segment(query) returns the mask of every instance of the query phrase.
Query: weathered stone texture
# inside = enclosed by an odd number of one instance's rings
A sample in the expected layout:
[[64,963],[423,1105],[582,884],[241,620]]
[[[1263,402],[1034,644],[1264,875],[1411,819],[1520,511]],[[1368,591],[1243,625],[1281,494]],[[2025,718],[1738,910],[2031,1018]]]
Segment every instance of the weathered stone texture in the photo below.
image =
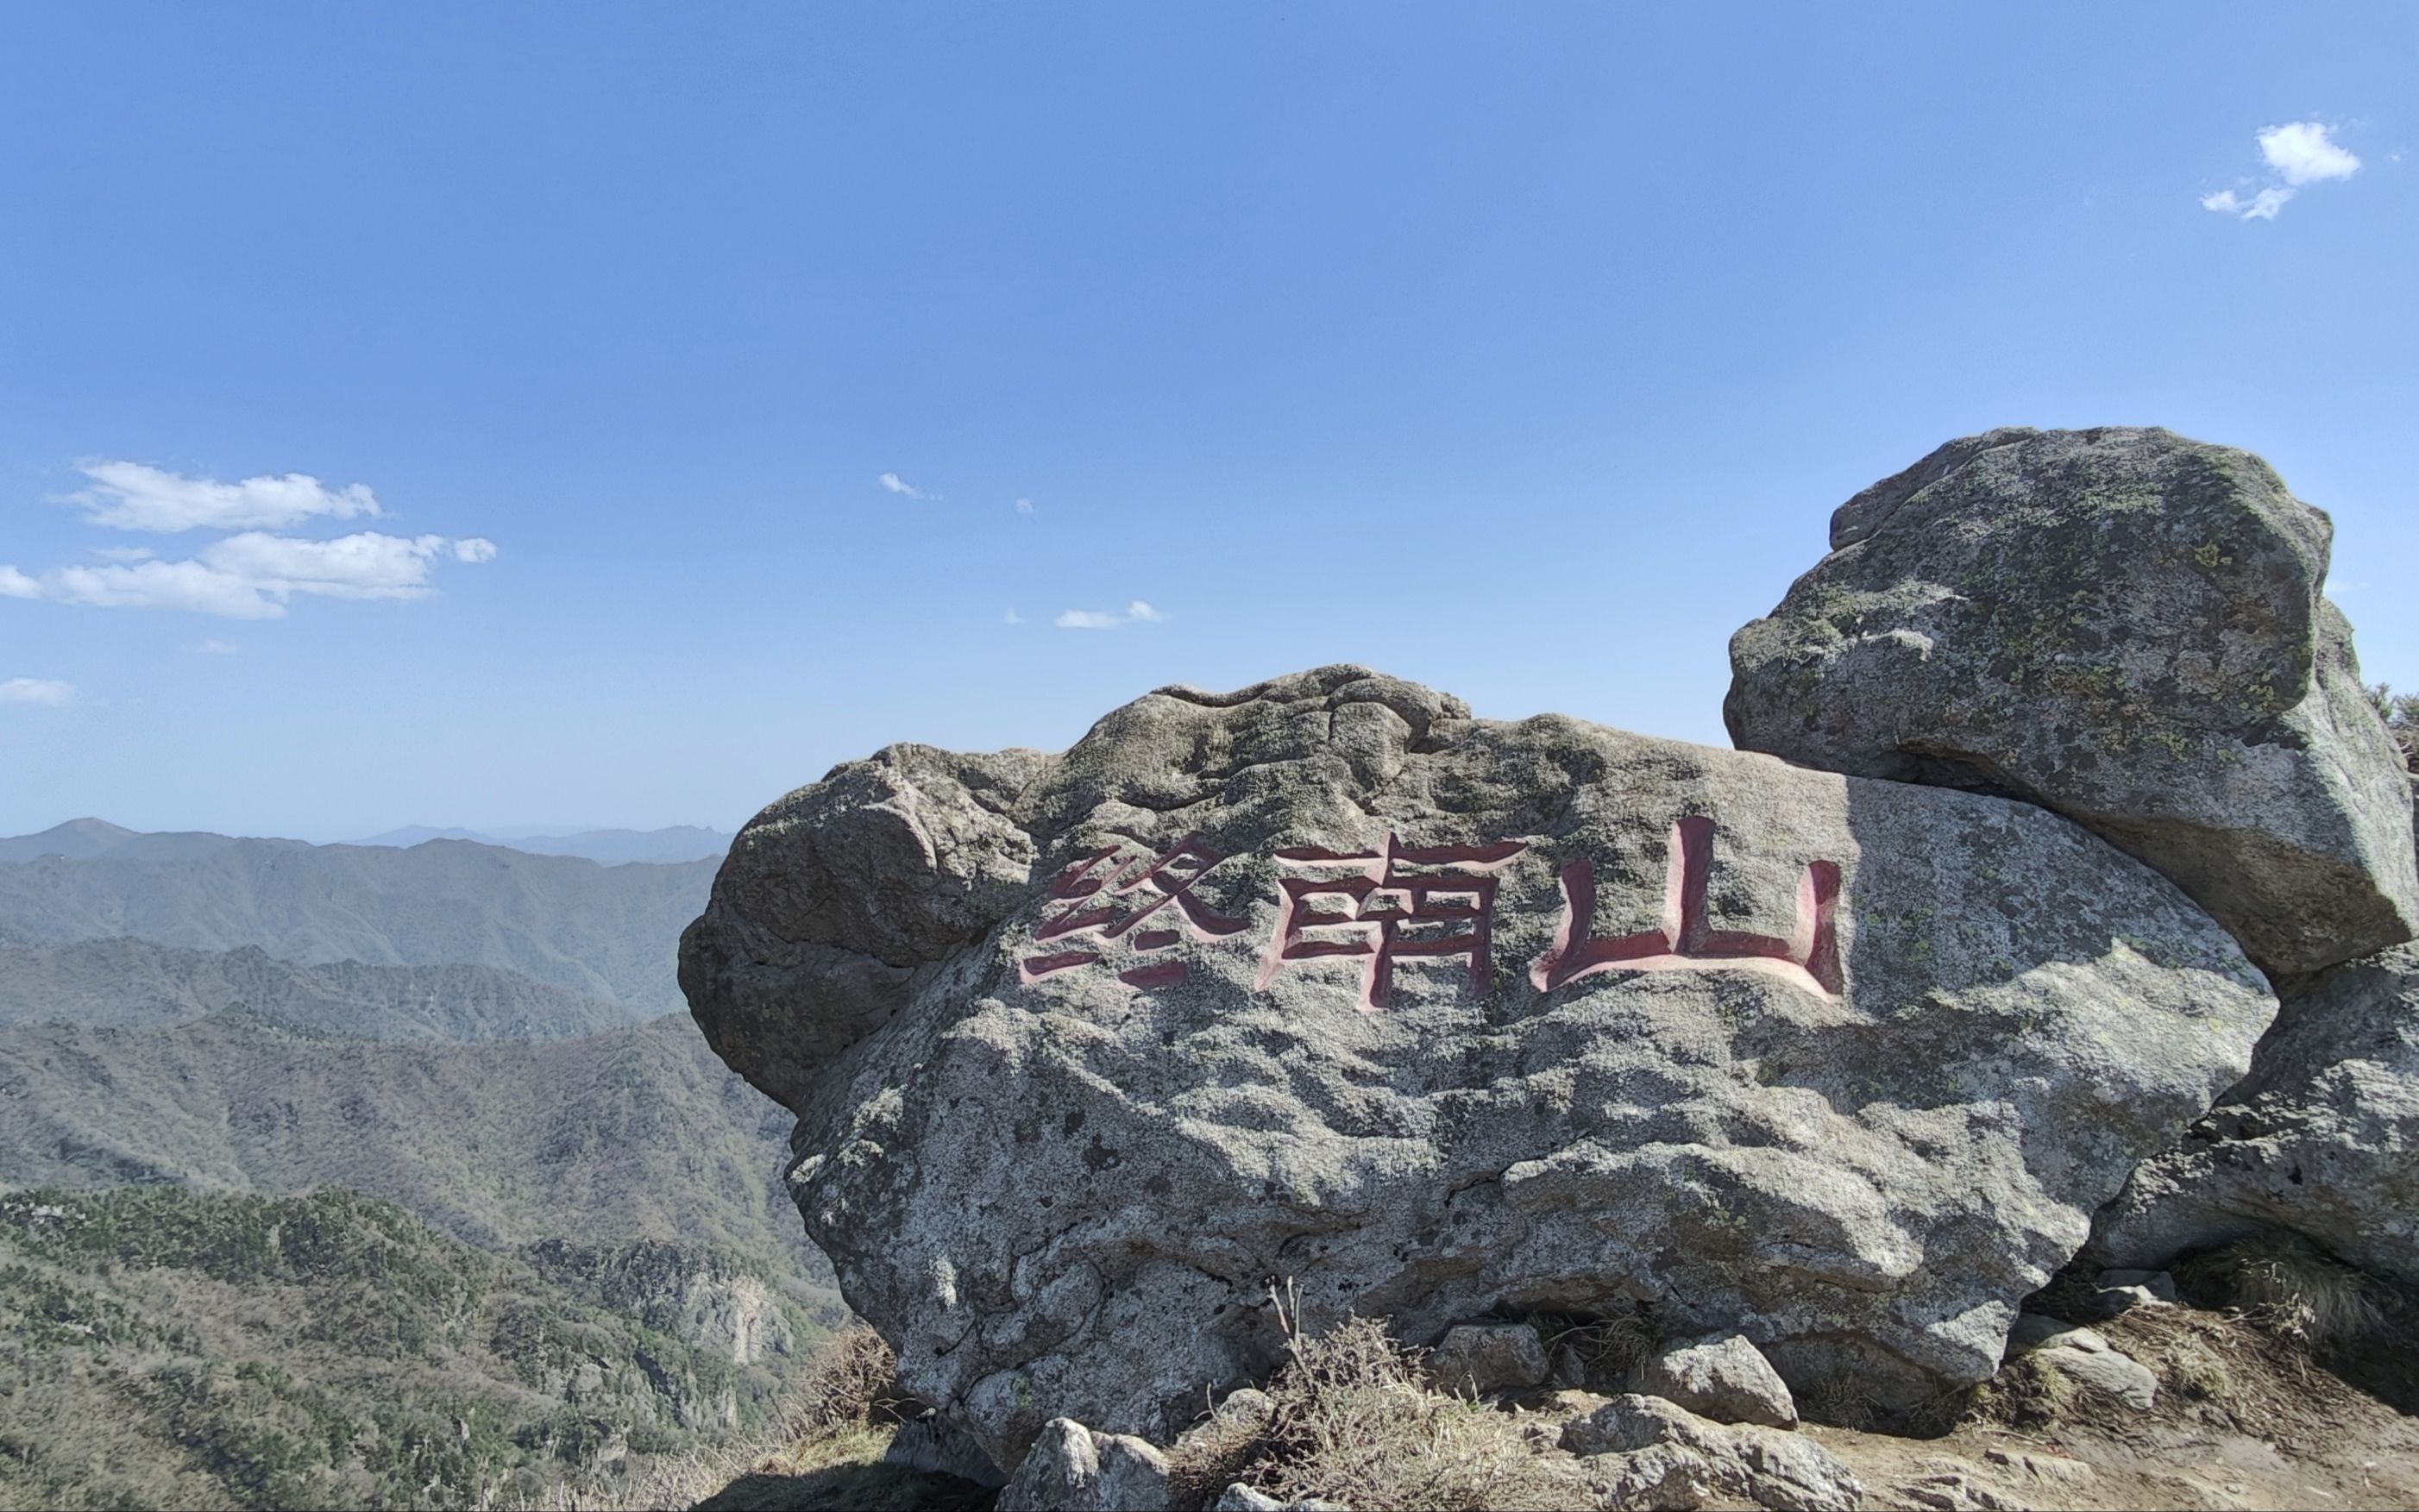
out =
[[1864,1488],[1845,1464],[1816,1442],[1797,1433],[1756,1426],[1728,1427],[1698,1415],[1666,1399],[1643,1394],[1613,1397],[1564,1426],[1560,1446],[1590,1460],[1591,1478],[1603,1489],[1605,1506],[1686,1512],[1706,1505],[1749,1503],[1774,1512],[1854,1512],[1863,1504]]
[[2144,1164],[2101,1218],[2091,1249],[2110,1265],[2150,1267],[2270,1228],[2291,1229],[2369,1273],[2419,1285],[2419,947],[2407,947],[2287,983],[2277,1022],[2255,1052],[2252,1071],[2174,1149]]
[[1078,1422],[1060,1417],[1048,1423],[997,1498],[997,1512],[1165,1512],[1172,1501],[1170,1472],[1165,1456],[1150,1443],[1132,1436],[1093,1432]]
[[1832,774],[1548,717],[1493,724],[1441,694],[1352,668],[1324,668],[1221,697],[1171,688],[1115,711],[1063,757],[893,748],[776,803],[742,834],[683,950],[682,983],[716,1050],[799,1116],[793,1191],[849,1303],[899,1348],[903,1389],[943,1407],[1011,1466],[1055,1416],[1164,1439],[1214,1388],[1267,1376],[1286,1346],[1269,1287],[1292,1281],[1303,1327],[1380,1314],[1413,1344],[1495,1311],[1647,1315],[1664,1335],[1743,1334],[1794,1383],[1842,1370],[1909,1397],[1993,1373],[2018,1304],[2083,1243],[2090,1213],[2241,1075],[2274,1002],[2234,942],[2165,880],[2069,822],[2022,802]]
[[2239,937],[2253,959],[2271,972],[2304,972],[2367,954],[2419,933],[2419,874],[2412,858],[2410,793],[2394,746],[2361,687],[2348,624],[2321,595],[2332,533],[2326,516],[2298,501],[2257,456],[2150,429],[2111,427],[2079,431],[1997,430],[1952,442],[1841,505],[1832,519],[1830,553],[1794,584],[1777,609],[1735,635],[1725,717],[1735,744],[1824,769],[2021,795],[2067,814],[2166,874]]

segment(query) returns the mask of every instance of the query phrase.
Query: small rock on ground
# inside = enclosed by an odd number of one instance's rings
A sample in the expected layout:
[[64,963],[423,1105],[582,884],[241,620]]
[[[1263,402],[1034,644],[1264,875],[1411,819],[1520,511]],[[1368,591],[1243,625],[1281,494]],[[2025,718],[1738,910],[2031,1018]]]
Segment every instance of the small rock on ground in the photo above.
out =
[[1061,1417],[1049,1422],[995,1503],[998,1512],[1167,1512],[1171,1495],[1168,1465],[1163,1454],[1143,1440],[1126,1435],[1095,1433],[1074,1420]]
[[1718,1422],[1752,1424],[1785,1429],[1796,1427],[1798,1417],[1789,1388],[1754,1345],[1742,1335],[1710,1335],[1666,1345],[1643,1365],[1640,1389]]
[[2021,1314],[2009,1338],[2009,1358],[2029,1357],[2039,1365],[2053,1370],[2077,1383],[2097,1389],[2137,1411],[2148,1412],[2155,1403],[2159,1384],[2155,1373],[2110,1345],[2097,1331],[2037,1314]]
[[1289,1502],[1282,1502],[1241,1482],[1229,1485],[1214,1503],[1210,1504],[1207,1512],[1350,1512],[1345,1504],[1316,1498],[1302,1498]]
[[1822,1445],[1796,1433],[1755,1426],[1729,1427],[1710,1421],[1661,1398],[1633,1394],[1615,1397],[1565,1426],[1561,1445],[1574,1454],[1601,1460],[1590,1467],[1608,1505],[1686,1512],[1717,1499],[1746,1499],[1773,1512],[1852,1512],[1862,1504],[1863,1487],[1846,1466]]

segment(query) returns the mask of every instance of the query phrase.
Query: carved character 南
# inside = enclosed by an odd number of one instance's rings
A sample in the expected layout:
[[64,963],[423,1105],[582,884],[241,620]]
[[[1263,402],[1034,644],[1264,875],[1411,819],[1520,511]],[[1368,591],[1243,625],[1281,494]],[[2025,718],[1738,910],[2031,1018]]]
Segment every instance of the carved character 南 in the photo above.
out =
[[[1348,872],[1334,877],[1300,876],[1282,879],[1279,917],[1256,985],[1263,991],[1288,964],[1326,957],[1360,957],[1364,962],[1359,1006],[1375,1012],[1389,1004],[1394,961],[1401,957],[1466,957],[1471,991],[1484,992],[1488,980],[1492,910],[1498,881],[1494,874],[1526,848],[1522,842],[1409,847],[1390,832],[1381,850],[1346,853],[1307,846],[1276,851],[1277,861],[1295,870]],[[1343,908],[1321,912],[1320,900],[1342,901]]]

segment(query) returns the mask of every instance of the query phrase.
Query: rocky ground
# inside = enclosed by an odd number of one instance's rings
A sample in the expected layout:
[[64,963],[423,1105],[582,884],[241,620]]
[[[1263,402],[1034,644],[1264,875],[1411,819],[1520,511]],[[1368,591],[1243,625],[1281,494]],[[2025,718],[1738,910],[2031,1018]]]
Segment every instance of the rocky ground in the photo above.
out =
[[[632,1486],[626,1506],[672,1503],[724,1509],[1079,1507],[1358,1508],[1695,1507],[1987,1509],[2404,1507],[2419,1503],[2419,1422],[2407,1414],[2419,1382],[2391,1327],[2356,1348],[2315,1349],[2276,1311],[2146,1305],[2091,1326],[2114,1353],[2139,1364],[2156,1384],[2149,1407],[2138,1407],[2042,1362],[2057,1344],[2015,1359],[1993,1382],[1955,1402],[1953,1421],[1918,1437],[1810,1420],[1793,1429],[1718,1422],[1658,1398],[1548,1386],[1455,1395],[1441,1390],[1441,1354],[1421,1359],[1394,1349],[1375,1328],[1347,1329],[1307,1344],[1264,1393],[1240,1392],[1163,1452],[1085,1430],[1091,1479],[1066,1480],[1067,1445],[1047,1440],[1004,1490],[931,1471],[929,1445],[902,1454],[919,1431],[890,1422],[883,1389],[851,1388],[865,1402],[791,1421],[785,1441],[762,1441],[718,1467],[697,1467],[684,1482]],[[1835,1396],[1821,1411],[1854,1419],[1859,1404]],[[1105,1479],[1121,1452],[1140,1478]]]

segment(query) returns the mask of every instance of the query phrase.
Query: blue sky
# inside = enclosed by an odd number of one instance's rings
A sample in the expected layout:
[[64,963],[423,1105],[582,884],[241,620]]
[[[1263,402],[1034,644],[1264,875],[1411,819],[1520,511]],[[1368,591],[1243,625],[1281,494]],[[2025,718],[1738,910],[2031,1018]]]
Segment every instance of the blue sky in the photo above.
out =
[[2154,424],[2258,451],[2337,522],[2335,584],[2371,675],[2419,687],[2419,7],[1462,7],[1458,6],[48,7],[15,10],[0,62],[0,834],[94,812],[129,825],[343,838],[401,825],[733,825],[785,789],[888,741],[1061,747],[1114,704],[1168,681],[1223,687],[1326,661],[1358,660],[1458,692],[1489,717],[1550,710],[1718,745],[1727,637],[1820,555],[1831,508],[1949,438],[1998,424]]

